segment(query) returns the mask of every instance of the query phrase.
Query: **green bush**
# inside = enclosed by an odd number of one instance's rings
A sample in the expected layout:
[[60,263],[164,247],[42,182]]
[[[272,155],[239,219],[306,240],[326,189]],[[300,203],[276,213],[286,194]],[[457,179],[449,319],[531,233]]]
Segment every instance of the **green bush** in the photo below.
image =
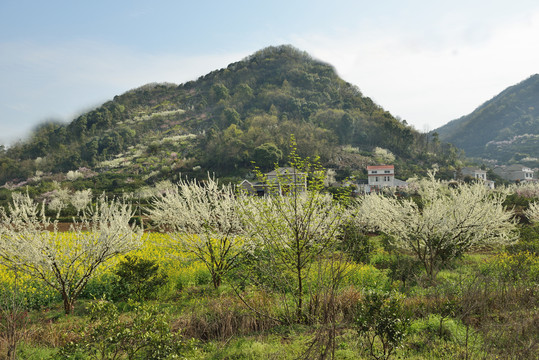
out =
[[359,336],[362,338],[369,351],[370,356],[376,359],[389,359],[401,345],[407,333],[410,323],[409,318],[402,305],[402,295],[383,292],[378,292],[370,291],[359,304],[355,319],[355,326]]
[[519,240],[516,244],[508,246],[506,249],[509,253],[513,254],[526,251],[531,253],[535,255],[535,256],[539,255],[539,225],[523,225],[520,229],[520,235]]
[[163,313],[157,307],[132,303],[133,311],[129,316],[121,316],[115,304],[101,300],[94,303],[89,307],[90,323],[82,333],[82,339],[76,343],[70,342],[59,350],[55,358],[59,360],[70,359],[82,359],[85,354],[94,359],[143,359],[147,360],[156,359],[178,359],[186,350],[186,346],[179,334],[171,332],[168,321]]
[[419,276],[423,273],[422,264],[414,257],[408,255],[396,253],[392,254],[386,254],[380,253],[372,256],[371,263],[377,268],[387,270],[388,277],[393,281],[400,281],[403,287],[415,285]]
[[522,252],[514,253],[513,254],[505,252],[499,254],[493,257],[481,267],[481,271],[485,274],[492,277],[498,281],[498,282],[510,284],[512,286],[519,284],[525,284],[536,285],[539,281],[539,257],[532,253],[525,251]]
[[341,246],[342,250],[349,254],[352,260],[359,263],[369,263],[371,255],[374,249],[374,245],[370,237],[363,233],[359,226],[352,224],[345,225],[341,239]]
[[201,269],[195,273],[195,284],[198,285],[206,285],[210,284],[212,280],[211,275],[206,269]]
[[139,302],[151,298],[159,288],[167,283],[167,275],[161,272],[158,265],[155,260],[147,260],[132,256],[127,255],[124,260],[120,262],[115,272],[118,279],[118,297],[125,300],[131,298]]
[[118,286],[118,281],[116,276],[110,273],[106,273],[99,276],[91,278],[86,285],[82,291],[79,297],[82,299],[97,299],[97,298],[110,300],[117,299],[119,291]]

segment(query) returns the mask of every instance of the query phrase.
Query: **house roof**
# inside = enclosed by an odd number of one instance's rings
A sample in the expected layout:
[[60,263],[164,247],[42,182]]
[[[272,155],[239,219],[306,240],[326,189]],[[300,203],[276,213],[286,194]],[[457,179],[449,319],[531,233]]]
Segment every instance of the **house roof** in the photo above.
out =
[[486,172],[486,170],[483,170],[479,168],[475,167],[464,167],[463,166],[462,171],[479,172]]
[[281,167],[277,169],[265,174],[267,176],[278,176],[290,174],[294,174],[298,175],[298,174],[302,175],[306,174],[292,167]]
[[367,170],[371,170],[388,169],[394,169],[394,165],[370,165],[372,166],[367,166]]
[[513,164],[511,165],[506,167],[506,171],[531,171],[531,169],[529,167],[518,164]]

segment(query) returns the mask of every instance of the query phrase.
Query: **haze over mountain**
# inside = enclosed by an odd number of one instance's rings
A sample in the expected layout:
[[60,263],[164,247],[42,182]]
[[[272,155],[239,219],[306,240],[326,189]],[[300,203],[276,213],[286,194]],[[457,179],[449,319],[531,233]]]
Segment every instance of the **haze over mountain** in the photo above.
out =
[[32,178],[34,174],[65,173],[85,166],[97,172],[124,176],[122,181],[156,181],[161,178],[171,178],[179,174],[203,177],[209,172],[221,177],[242,177],[253,168],[253,161],[264,170],[272,168],[275,163],[286,164],[291,134],[296,137],[298,153],[304,157],[320,157],[324,166],[335,168],[343,177],[357,171],[361,173],[367,163],[395,163],[398,167],[398,176],[404,178],[423,173],[433,164],[451,167],[457,159],[457,150],[431,141],[403,121],[399,121],[355,87],[339,78],[332,66],[314,59],[306,53],[289,46],[278,46],[261,50],[243,60],[184,84],[149,84],[115,97],[101,106],[78,117],[68,124],[46,123],[39,127],[28,141],[12,147],[0,155],[0,182]]
[[539,75],[536,74],[513,86],[509,87],[493,98],[480,106],[470,114],[450,122],[434,131],[438,133],[440,140],[447,141],[464,150],[468,157],[489,159],[501,163],[511,163],[518,162],[533,166],[539,166],[538,158],[539,154]]

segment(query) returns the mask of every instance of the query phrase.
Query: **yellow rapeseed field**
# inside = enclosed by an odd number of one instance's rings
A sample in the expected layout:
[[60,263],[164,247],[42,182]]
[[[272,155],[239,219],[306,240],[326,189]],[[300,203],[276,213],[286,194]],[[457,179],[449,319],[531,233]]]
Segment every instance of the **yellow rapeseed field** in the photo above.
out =
[[[115,272],[116,265],[127,256],[135,256],[147,260],[156,261],[162,271],[171,279],[176,282],[180,282],[184,285],[195,284],[200,277],[208,276],[206,267],[199,261],[189,256],[189,254],[182,252],[177,243],[169,234],[157,233],[146,233],[143,237],[143,242],[140,248],[125,255],[117,256],[101,266],[93,277],[98,279],[104,276],[108,276]],[[0,264],[0,289],[7,291],[11,291],[17,287],[19,292],[25,295],[30,303],[33,303],[32,297],[46,303],[55,298],[55,292],[42,284],[38,279],[33,279],[27,274],[20,271],[15,271]],[[60,246],[75,246],[73,239],[73,233],[67,232],[60,232],[54,237],[54,241]]]

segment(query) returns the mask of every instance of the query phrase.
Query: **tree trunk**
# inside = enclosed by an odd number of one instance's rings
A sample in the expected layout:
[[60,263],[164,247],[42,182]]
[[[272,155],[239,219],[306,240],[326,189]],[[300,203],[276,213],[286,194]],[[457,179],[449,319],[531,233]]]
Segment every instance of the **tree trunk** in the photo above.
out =
[[218,289],[220,287],[221,283],[221,278],[220,274],[216,273],[213,273],[212,276],[212,282],[215,289]]
[[303,291],[301,261],[301,256],[299,252],[298,251],[297,262],[297,266],[296,266],[298,282],[298,305],[296,315],[297,321],[298,323],[302,322],[302,318],[303,310],[302,312],[303,302]]
[[74,305],[75,299],[72,299],[67,296],[68,295],[64,293],[62,295],[64,306],[64,312],[66,315],[70,315],[73,311],[74,309]]

